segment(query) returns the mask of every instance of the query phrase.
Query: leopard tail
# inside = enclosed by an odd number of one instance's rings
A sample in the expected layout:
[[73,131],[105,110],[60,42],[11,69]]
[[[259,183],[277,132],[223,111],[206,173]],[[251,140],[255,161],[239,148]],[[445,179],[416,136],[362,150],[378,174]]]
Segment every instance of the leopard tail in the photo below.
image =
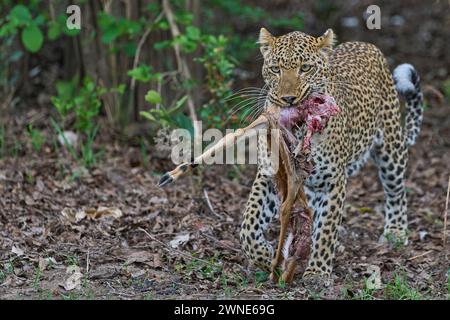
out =
[[406,110],[404,135],[405,139],[405,143],[407,147],[414,145],[420,130],[423,118],[423,96],[420,85],[420,78],[416,69],[410,64],[405,63],[398,66],[394,69],[393,76],[396,89],[401,96],[406,100]]

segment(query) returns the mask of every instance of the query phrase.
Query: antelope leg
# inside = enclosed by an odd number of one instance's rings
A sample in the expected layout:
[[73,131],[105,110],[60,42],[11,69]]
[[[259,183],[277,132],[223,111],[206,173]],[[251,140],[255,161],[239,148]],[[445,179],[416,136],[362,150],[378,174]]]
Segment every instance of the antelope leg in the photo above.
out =
[[225,147],[226,148],[237,143],[240,139],[254,136],[257,132],[257,130],[264,129],[268,128],[268,121],[266,116],[262,115],[259,117],[247,127],[238,129],[234,132],[226,135],[221,139],[212,147],[199,156],[195,158],[193,162],[186,162],[179,165],[173,170],[165,173],[160,179],[158,183],[158,187],[162,187],[176,180],[190,171],[205,160],[212,159],[217,151]]

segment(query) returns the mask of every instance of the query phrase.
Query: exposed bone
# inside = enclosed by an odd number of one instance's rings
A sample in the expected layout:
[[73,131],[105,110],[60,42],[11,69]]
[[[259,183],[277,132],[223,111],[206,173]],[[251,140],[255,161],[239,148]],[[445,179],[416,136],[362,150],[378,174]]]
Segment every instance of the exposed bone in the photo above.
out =
[[166,173],[161,177],[158,183],[158,187],[162,187],[176,180],[187,173],[193,168],[195,168],[198,164],[212,160],[217,152],[224,148],[230,147],[243,139],[252,137],[258,133],[258,130],[267,129],[269,125],[268,117],[276,112],[276,107],[270,108],[247,127],[238,129],[234,132],[226,135],[221,139],[212,147],[196,158],[191,162],[186,162],[179,165],[173,170]]

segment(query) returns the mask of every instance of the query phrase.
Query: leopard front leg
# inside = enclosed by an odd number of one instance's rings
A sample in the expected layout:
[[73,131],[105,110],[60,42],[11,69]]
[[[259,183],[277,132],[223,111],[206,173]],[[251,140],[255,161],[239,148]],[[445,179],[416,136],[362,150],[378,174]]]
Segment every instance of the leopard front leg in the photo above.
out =
[[264,269],[269,269],[273,256],[274,250],[272,246],[266,239],[264,233],[268,228],[274,216],[278,214],[279,206],[279,201],[271,177],[263,175],[259,170],[253,184],[252,189],[246,207],[240,233],[240,239],[243,250],[250,263]]
[[315,282],[318,280],[326,280],[331,275],[338,233],[338,228],[341,223],[345,197],[346,177],[342,170],[342,173],[333,175],[330,173],[321,174],[318,185],[308,187],[307,192],[310,207],[314,213],[311,254],[308,263],[308,265],[303,275],[304,280],[310,278],[314,278]]

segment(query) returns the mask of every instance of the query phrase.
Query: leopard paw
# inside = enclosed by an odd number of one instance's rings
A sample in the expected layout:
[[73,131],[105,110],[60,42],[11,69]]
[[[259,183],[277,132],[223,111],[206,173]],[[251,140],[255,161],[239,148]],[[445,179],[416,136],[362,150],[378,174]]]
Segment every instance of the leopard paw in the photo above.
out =
[[318,292],[323,290],[332,286],[333,282],[333,279],[331,278],[330,273],[328,273],[321,271],[309,269],[306,269],[302,277],[302,282],[305,287],[306,288],[313,291]]

